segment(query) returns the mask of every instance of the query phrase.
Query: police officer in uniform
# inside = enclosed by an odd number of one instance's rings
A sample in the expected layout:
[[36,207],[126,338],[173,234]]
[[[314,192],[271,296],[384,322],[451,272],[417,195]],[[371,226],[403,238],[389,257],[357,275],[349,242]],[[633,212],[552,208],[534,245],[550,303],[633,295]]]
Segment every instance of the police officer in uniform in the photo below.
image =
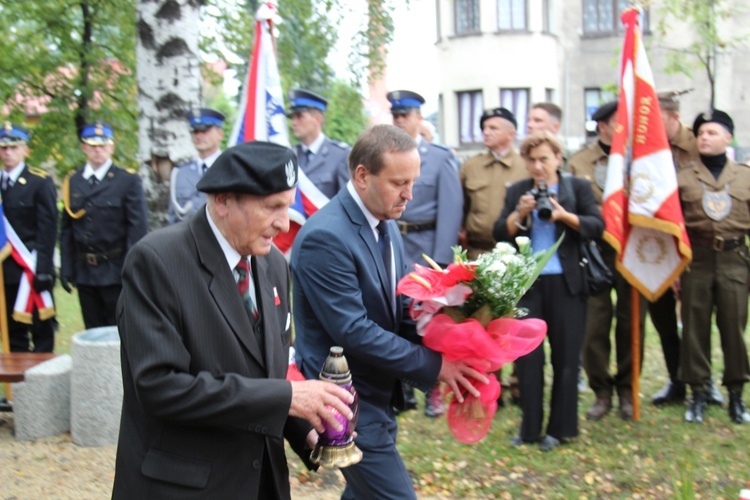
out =
[[322,131],[327,105],[327,100],[315,93],[302,89],[296,89],[289,92],[290,108],[287,114],[291,120],[292,132],[296,139],[301,142],[293,148],[299,159],[299,166],[312,183],[328,198],[332,198],[349,181],[349,173],[347,163],[347,158],[351,147],[345,143],[329,139]]
[[480,119],[480,127],[483,133],[483,141],[487,150],[466,160],[461,167],[460,180],[463,191],[463,201],[462,242],[470,259],[476,259],[480,254],[492,249],[496,243],[493,237],[493,227],[500,214],[504,204],[506,189],[515,182],[529,177],[525,163],[512,144],[516,135],[517,121],[513,113],[505,108],[495,108],[484,111]]
[[711,322],[714,311],[721,340],[725,367],[723,382],[729,393],[729,416],[732,421],[739,424],[750,422],[750,418],[742,399],[743,386],[750,378],[747,349],[743,338],[748,318],[748,267],[750,260],[745,239],[750,229],[750,166],[737,163],[727,157],[726,151],[732,140],[734,127],[731,117],[723,111],[715,110],[696,117],[693,128],[701,161],[678,172],[678,187],[688,235],[693,250],[693,261],[681,278],[683,337],[681,355],[680,378],[691,387],[692,399],[684,417],[687,422],[703,422],[708,395],[708,385],[711,378]]
[[114,165],[111,159],[115,146],[112,126],[108,122],[99,121],[84,126],[80,133],[83,151],[87,159],[86,166],[68,174],[63,183],[64,211],[62,215],[60,247],[61,251],[61,283],[64,289],[70,293],[76,286],[86,329],[116,324],[115,310],[121,287],[121,271],[126,254],[133,245],[146,234],[148,227],[146,207],[141,178],[137,174]]
[[[0,159],[3,165],[2,180],[0,184],[4,214],[22,244],[28,251],[36,253],[36,268],[31,270],[35,273],[31,286],[36,293],[52,291],[55,273],[53,259],[57,229],[56,191],[52,179],[42,170],[24,163],[29,151],[27,144],[30,138],[29,130],[7,122],[0,131]],[[4,286],[10,346],[10,352],[52,352],[54,347],[54,307],[36,308],[29,315],[24,311],[14,311],[14,305],[18,296],[24,269],[12,256],[6,256],[3,262]],[[29,334],[33,343],[31,348]]]
[[[589,297],[586,330],[583,348],[583,364],[592,390],[596,399],[585,415],[589,420],[600,420],[611,410],[613,393],[616,389],[618,394],[620,415],[624,420],[631,420],[633,415],[632,396],[631,306],[631,286],[615,268],[616,252],[608,243],[599,241],[601,253],[614,275],[613,287],[617,296],[614,314],[616,320],[615,333],[615,344],[617,371],[613,376],[609,372],[612,345],[610,334],[613,312],[611,293],[607,291],[598,295]],[[573,175],[590,181],[600,210],[607,175],[608,161],[616,120],[617,100],[602,105],[591,117],[597,124],[597,140],[572,156],[568,163],[568,169]],[[640,332],[643,339],[646,302],[641,296]]]
[[[440,264],[445,266],[453,261],[452,247],[458,244],[458,236],[461,223],[462,204],[461,189],[457,166],[450,150],[446,147],[428,142],[420,136],[420,126],[423,119],[420,108],[426,100],[420,95],[412,91],[400,90],[387,93],[387,98],[391,105],[392,123],[416,140],[421,161],[419,177],[414,184],[412,191],[412,198],[401,217],[397,222],[404,244],[405,261],[411,270],[414,263],[428,265],[422,256],[427,255]],[[425,414],[430,417],[434,417],[443,412],[436,386],[426,398]],[[407,391],[406,395],[407,405],[417,403]]]
[[191,132],[191,137],[198,154],[198,159],[178,165],[172,170],[170,184],[170,200],[168,214],[169,223],[173,224],[190,217],[206,202],[205,194],[197,190],[196,185],[203,175],[212,165],[221,153],[221,145],[224,134],[223,130],[224,114],[214,109],[208,108],[201,108],[187,113],[187,117]]

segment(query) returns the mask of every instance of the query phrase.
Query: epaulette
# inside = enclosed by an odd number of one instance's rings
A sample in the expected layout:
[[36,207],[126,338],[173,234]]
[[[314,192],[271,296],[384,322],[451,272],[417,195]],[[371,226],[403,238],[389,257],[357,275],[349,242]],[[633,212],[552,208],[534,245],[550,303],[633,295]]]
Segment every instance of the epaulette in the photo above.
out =
[[125,171],[130,174],[133,175],[138,173],[137,171],[131,168],[126,168],[128,167],[124,168]]
[[42,169],[41,168],[29,166],[28,169],[29,173],[42,178],[46,178],[48,175],[48,173]]
[[342,149],[350,149],[350,146],[346,143],[342,141],[332,140],[331,141],[332,144],[337,146]]

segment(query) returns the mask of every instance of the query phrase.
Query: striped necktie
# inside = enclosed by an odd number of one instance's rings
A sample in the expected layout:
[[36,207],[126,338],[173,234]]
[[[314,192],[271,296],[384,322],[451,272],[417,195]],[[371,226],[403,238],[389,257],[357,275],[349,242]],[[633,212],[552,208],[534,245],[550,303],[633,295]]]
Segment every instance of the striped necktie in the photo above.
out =
[[243,257],[235,268],[238,274],[238,278],[237,282],[238,290],[243,300],[255,319],[258,319],[259,315],[255,302],[255,301],[250,292],[250,280],[251,276],[249,263],[248,259]]

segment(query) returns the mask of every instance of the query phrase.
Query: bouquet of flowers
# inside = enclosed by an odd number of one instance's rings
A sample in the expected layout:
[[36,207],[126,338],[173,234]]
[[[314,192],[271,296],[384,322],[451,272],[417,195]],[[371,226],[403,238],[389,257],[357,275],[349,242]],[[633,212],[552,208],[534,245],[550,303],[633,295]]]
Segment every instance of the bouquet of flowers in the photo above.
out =
[[415,264],[415,271],[401,278],[396,291],[412,298],[410,314],[417,324],[418,333],[422,336],[424,345],[443,354],[452,361],[463,360],[479,371],[485,372],[490,380],[490,384],[474,383],[481,395],[476,398],[466,391],[461,404],[455,397],[449,402],[446,416],[451,432],[456,439],[465,443],[474,443],[482,439],[488,432],[497,407],[497,401],[501,391],[500,383],[492,372],[537,348],[546,336],[547,326],[543,320],[535,319],[519,320],[527,313],[516,307],[522,296],[528,291],[560,244],[562,237],[548,250],[532,254],[530,239],[518,236],[516,243],[518,249],[507,243],[498,243],[493,250],[481,255],[475,262],[469,262],[460,247],[454,247],[454,263],[443,270],[428,257],[424,256],[432,268]]

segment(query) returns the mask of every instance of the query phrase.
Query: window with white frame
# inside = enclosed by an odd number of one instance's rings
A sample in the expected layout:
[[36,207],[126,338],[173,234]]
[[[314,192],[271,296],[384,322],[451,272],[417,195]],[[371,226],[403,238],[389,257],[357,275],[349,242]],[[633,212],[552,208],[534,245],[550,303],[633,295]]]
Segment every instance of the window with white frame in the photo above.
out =
[[527,88],[509,88],[500,90],[500,105],[509,110],[514,114],[518,125],[516,138],[520,140],[524,138],[526,133],[526,125],[529,107],[529,96],[530,90]]
[[526,0],[497,0],[498,18],[498,30],[514,30],[518,31],[527,29]]
[[592,121],[591,117],[601,105],[602,105],[617,98],[616,94],[612,91],[599,88],[586,88],[584,91],[585,115],[586,116],[585,125],[587,133],[592,134],[596,132],[596,123]]
[[455,0],[455,25],[456,35],[465,34],[478,33],[480,29],[479,4],[479,0]]
[[476,91],[457,92],[459,115],[459,136],[461,144],[474,144],[483,142],[483,137],[479,122],[483,111],[483,100],[482,91],[478,90]]
[[[605,34],[618,32],[622,32],[624,28],[620,19],[621,12],[627,8],[633,6],[631,0],[583,0],[583,23],[584,33],[589,34]],[[644,9],[640,26],[642,32],[647,32],[649,24],[648,10]]]

